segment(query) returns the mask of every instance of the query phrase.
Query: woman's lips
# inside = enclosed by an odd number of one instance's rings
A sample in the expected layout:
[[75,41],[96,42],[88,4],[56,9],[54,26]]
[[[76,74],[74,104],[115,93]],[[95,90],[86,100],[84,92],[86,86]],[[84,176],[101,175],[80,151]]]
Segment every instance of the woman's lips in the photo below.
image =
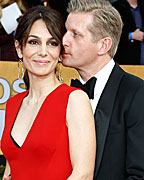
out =
[[45,60],[34,60],[35,63],[41,65],[45,65],[49,63],[49,61]]

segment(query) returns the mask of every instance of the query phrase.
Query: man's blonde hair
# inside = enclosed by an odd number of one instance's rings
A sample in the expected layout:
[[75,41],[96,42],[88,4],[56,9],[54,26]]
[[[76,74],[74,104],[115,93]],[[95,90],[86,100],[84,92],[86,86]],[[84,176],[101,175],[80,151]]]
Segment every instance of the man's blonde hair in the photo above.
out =
[[110,37],[112,40],[112,46],[110,50],[109,49],[109,54],[112,58],[115,55],[119,42],[122,30],[123,25],[121,17],[118,11],[111,5],[109,1],[105,0],[70,0],[69,4],[67,9],[68,13],[76,12],[80,12],[89,13],[93,16],[93,21],[92,23],[88,25],[88,30],[91,32],[93,41],[94,40],[95,41],[101,40],[99,39],[106,37]]

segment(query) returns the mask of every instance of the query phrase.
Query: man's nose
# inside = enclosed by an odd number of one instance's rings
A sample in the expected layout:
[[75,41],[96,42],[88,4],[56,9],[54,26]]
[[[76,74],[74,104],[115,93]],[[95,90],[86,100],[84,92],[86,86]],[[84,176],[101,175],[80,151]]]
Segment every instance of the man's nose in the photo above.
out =
[[64,47],[67,46],[69,46],[68,38],[67,33],[65,33],[62,40],[62,43]]

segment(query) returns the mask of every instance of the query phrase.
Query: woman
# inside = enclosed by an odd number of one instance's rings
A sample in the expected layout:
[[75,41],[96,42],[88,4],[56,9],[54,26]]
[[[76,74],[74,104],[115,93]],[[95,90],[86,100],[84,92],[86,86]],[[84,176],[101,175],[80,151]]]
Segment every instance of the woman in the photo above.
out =
[[63,20],[58,12],[49,8],[42,6],[38,6],[27,11],[21,19],[17,28],[15,38],[15,45],[17,53],[20,59],[23,59],[24,66],[27,69],[29,81],[29,90],[19,94],[9,99],[6,106],[6,113],[5,126],[1,143],[3,153],[7,160],[7,165],[3,179],[9,179],[8,175],[11,174],[11,178],[14,180],[42,180],[46,179],[51,180],[92,180],[94,168],[96,147],[95,140],[94,119],[88,97],[83,91],[63,84],[56,78],[55,71],[60,55],[61,49],[61,42],[64,30]]

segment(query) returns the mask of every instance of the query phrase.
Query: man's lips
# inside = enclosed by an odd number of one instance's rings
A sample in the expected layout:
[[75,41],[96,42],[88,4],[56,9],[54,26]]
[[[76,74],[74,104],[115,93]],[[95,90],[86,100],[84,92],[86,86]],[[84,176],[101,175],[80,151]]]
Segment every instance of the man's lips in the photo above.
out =
[[68,56],[72,54],[68,52],[63,52],[63,56]]

